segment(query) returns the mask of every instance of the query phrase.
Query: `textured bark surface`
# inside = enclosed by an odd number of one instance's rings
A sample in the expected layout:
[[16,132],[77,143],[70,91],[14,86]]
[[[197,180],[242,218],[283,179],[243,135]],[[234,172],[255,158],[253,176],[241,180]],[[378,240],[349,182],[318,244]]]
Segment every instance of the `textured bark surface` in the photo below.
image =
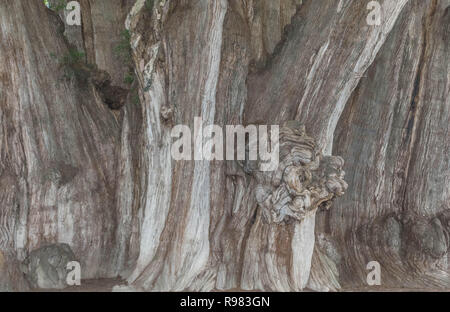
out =
[[449,233],[449,140],[449,55],[449,1],[411,1],[405,8],[388,40],[385,44],[346,106],[336,130],[333,152],[341,155],[346,161],[347,181],[352,192],[335,204],[337,209],[329,212],[324,224],[343,247],[345,262],[342,267],[345,282],[358,285],[365,277],[363,261],[378,260],[384,269],[383,285],[390,286],[402,285],[406,287],[450,287],[450,281],[448,265]]
[[[139,290],[190,290],[199,291],[236,289],[286,291],[351,289],[366,286],[367,262],[378,261],[382,267],[382,288],[450,288],[448,261],[450,242],[449,94],[450,0],[380,0],[382,17],[380,26],[367,25],[367,0],[286,0],[81,0],[82,26],[63,26],[66,12],[52,12],[40,1],[2,0],[0,10],[0,290],[28,290],[19,264],[35,249],[53,243],[67,243],[81,263],[84,279],[125,278],[128,284],[115,288]],[[280,125],[280,167],[272,174],[261,173],[251,164],[234,161],[174,161],[171,156],[171,128],[179,123],[194,128],[194,117],[202,116],[203,125]],[[75,64],[65,64],[60,60],[74,50],[86,52]],[[117,45],[130,56],[126,60],[115,53]],[[67,69],[74,71],[74,77],[66,77]],[[135,81],[123,81],[131,73]]]
[[124,205],[117,205],[118,174],[122,116],[114,113],[103,103],[91,84],[65,79],[61,65],[51,55],[62,56],[68,54],[68,46],[60,32],[61,20],[39,1],[2,1],[0,5],[1,22],[1,128],[0,132],[1,142],[0,182],[1,186],[1,249],[8,253],[13,252],[20,261],[32,250],[48,243],[61,242],[69,244],[82,263],[84,277],[115,276],[117,269],[115,253],[121,253],[115,246],[125,246],[115,243],[119,228],[121,211],[117,211],[116,207],[128,208]]

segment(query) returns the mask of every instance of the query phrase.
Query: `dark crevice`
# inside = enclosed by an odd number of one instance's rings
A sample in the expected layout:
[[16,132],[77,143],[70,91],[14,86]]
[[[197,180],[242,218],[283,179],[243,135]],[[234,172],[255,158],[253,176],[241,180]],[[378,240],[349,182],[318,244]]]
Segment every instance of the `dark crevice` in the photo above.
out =
[[296,6],[296,11],[292,17],[290,23],[284,26],[281,36],[280,41],[276,45],[272,53],[267,53],[265,46],[263,51],[266,51],[266,55],[263,57],[262,61],[258,62],[252,59],[249,64],[249,74],[259,74],[270,69],[271,68],[275,58],[279,55],[289,40],[295,33],[295,32],[298,27],[294,26],[299,23],[300,19],[300,10],[303,6],[303,4]]
[[114,110],[122,108],[125,104],[129,91],[129,90],[111,84],[111,78],[109,74],[105,71],[98,69],[96,69],[91,72],[92,73],[91,80],[94,85],[99,93],[103,101],[107,104],[109,108]]
[[242,287],[243,270],[244,264],[245,252],[247,248],[247,244],[249,243],[249,237],[257,218],[258,218],[258,212],[259,210],[257,204],[254,208],[254,211],[246,227],[245,226],[246,229],[244,235],[242,239],[242,244],[240,252],[238,265],[237,270],[237,287],[240,288]]

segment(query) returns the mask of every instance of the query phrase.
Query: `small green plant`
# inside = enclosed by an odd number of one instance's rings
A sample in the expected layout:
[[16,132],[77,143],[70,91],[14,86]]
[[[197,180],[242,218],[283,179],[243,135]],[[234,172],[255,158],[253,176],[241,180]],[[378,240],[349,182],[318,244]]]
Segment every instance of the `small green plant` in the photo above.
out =
[[54,1],[44,0],[44,4],[49,8],[54,11],[59,13],[60,11],[65,9],[67,5],[67,0],[62,0]]
[[155,0],[146,0],[145,3],[146,10],[147,9],[150,11],[154,10],[153,9]]
[[84,62],[85,58],[85,54],[83,51],[79,51],[73,48],[68,50],[70,51],[65,55],[62,58],[60,62],[62,65],[67,66],[71,66]]
[[[90,67],[85,62],[85,53],[82,51],[78,51],[77,49],[71,48],[67,53],[58,59],[58,63],[64,72],[63,78],[68,79],[76,78],[80,81],[87,81],[89,74]],[[56,54],[52,53],[49,55],[53,58],[56,58]]]
[[134,73],[130,71],[130,72],[125,75],[124,79],[124,83],[129,85],[133,84],[133,83],[135,79],[135,77]]
[[136,88],[132,90],[133,94],[131,99],[134,105],[139,105],[140,103],[140,99],[139,94],[137,89]]
[[131,64],[132,62],[132,50],[130,41],[131,39],[131,35],[129,31],[130,30],[125,30],[121,32],[121,39],[118,45],[114,47],[113,51],[116,56],[123,62],[126,64]]
[[121,39],[118,45],[114,47],[113,51],[117,58],[119,58],[123,64],[128,66],[128,71],[124,77],[124,84],[132,85],[135,79],[135,76],[133,66],[132,49],[130,41],[131,41],[131,35],[128,29],[121,32]]

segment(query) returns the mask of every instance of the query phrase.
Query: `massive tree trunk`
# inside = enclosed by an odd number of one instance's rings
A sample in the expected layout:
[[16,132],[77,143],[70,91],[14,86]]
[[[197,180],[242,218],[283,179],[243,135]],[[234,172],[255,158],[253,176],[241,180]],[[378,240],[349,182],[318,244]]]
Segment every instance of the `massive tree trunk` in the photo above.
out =
[[[450,0],[381,0],[381,25],[367,25],[368,1],[288,0],[81,0],[82,26],[63,25],[68,12],[55,12],[45,7],[43,1],[2,0],[0,10],[0,290],[27,290],[20,264],[32,250],[51,243],[68,243],[80,261],[83,279],[122,277],[133,290],[226,290],[230,289],[296,291],[304,289],[333,290],[366,286],[367,262],[378,261],[381,265],[383,287],[450,288],[448,262],[450,241],[449,94]],[[171,130],[180,123],[194,128],[194,117],[202,117],[203,125],[280,125],[280,166],[272,173],[262,172],[252,163],[235,161],[173,160]],[[276,196],[289,189],[286,206]]]

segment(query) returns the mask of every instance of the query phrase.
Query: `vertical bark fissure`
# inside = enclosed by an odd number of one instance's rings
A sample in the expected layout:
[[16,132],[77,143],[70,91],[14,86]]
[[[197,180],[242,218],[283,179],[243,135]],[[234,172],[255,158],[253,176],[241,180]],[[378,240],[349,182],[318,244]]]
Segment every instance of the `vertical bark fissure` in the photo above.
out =
[[433,18],[436,12],[437,4],[437,0],[432,0],[429,10],[423,18],[422,31],[422,37],[421,50],[419,58],[417,71],[414,80],[409,115],[406,125],[406,136],[403,143],[407,147],[407,157],[404,174],[405,177],[403,194],[401,208],[402,206],[402,215],[406,217],[408,206],[407,199],[409,170],[412,163],[414,152],[418,147],[416,143],[417,137],[418,124],[420,123],[422,110],[424,104],[421,100],[425,81],[425,75],[427,74],[426,61],[428,60],[430,43],[429,44],[430,32]]

